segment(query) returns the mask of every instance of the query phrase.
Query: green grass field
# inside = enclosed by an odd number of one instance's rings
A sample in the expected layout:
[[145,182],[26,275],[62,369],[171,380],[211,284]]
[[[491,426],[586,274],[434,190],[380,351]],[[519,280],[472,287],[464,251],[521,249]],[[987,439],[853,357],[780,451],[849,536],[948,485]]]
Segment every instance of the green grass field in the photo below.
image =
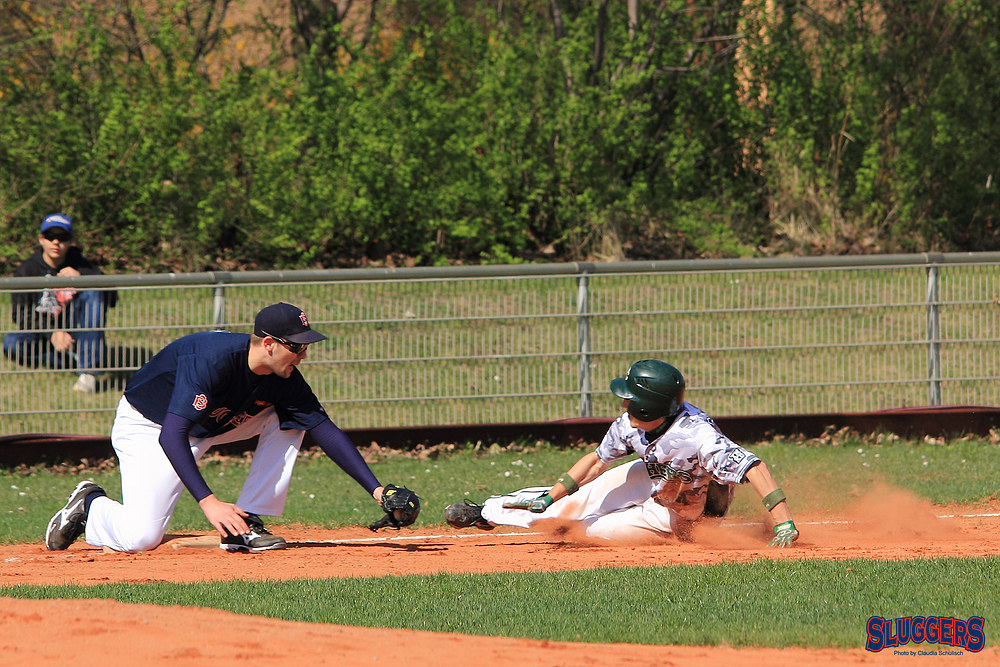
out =
[[[936,504],[971,503],[993,496],[1000,487],[1000,445],[989,438],[967,438],[946,443],[900,440],[892,436],[840,436],[802,442],[782,440],[747,445],[766,461],[797,511],[843,508],[857,501],[861,492],[881,482],[909,491]],[[447,504],[466,497],[479,502],[490,495],[527,486],[550,484],[588,449],[556,447],[545,443],[516,443],[506,446],[443,446],[425,451],[421,457],[391,451],[370,463],[379,480],[408,486],[421,494],[423,509],[416,525],[441,525],[441,511]],[[295,469],[284,516],[268,522],[278,525],[292,523],[330,527],[366,524],[373,519],[371,498],[317,449],[302,453]],[[0,469],[0,508],[0,544],[36,541],[49,518],[62,504],[83,473],[73,466]],[[233,499],[238,495],[250,460],[246,457],[206,457],[200,465],[207,482],[219,497]],[[189,495],[183,494],[169,529],[177,531],[206,529],[205,517]],[[764,516],[750,487],[739,487],[730,516],[740,518]],[[112,497],[121,497],[118,472],[111,461],[106,467],[86,471],[87,477],[104,486]]]
[[[987,646],[991,645],[989,623],[1000,611],[1000,555],[988,558],[925,559],[905,561],[761,561],[744,564],[601,569],[552,573],[417,576],[269,582],[228,582],[204,584],[112,584],[89,587],[23,586],[0,588],[0,596],[53,598],[102,597],[128,602],[213,607],[246,614],[305,621],[576,641],[759,646],[863,647],[867,618],[927,615],[987,618]],[[949,442],[907,441],[883,435],[864,438],[840,436],[809,442],[781,441],[750,445],[769,463],[796,511],[843,507],[857,501],[863,490],[879,483],[906,490],[935,504],[971,504],[995,498],[1000,477],[1000,446],[993,438],[971,438]],[[442,447],[426,452],[426,458],[391,454],[371,463],[381,481],[407,485],[421,493],[424,508],[416,526],[440,526],[443,506],[465,496],[479,501],[492,493],[552,481],[586,450],[521,443],[506,447]],[[104,485],[113,497],[119,490],[115,468],[83,471],[70,467],[1,470],[0,543],[39,541],[46,522],[83,474]],[[326,458],[305,452],[297,466],[285,515],[271,524],[293,523],[328,527],[365,524],[377,517],[370,498]],[[213,489],[221,498],[235,498],[248,466],[242,457],[204,460],[202,468]],[[185,493],[170,530],[206,530],[206,522],[194,502]],[[760,517],[763,511],[749,489],[741,487],[731,514],[734,519]],[[626,622],[603,623],[602,617]]]
[[111,598],[122,602],[209,607],[250,615],[311,622],[532,638],[545,640],[619,643],[862,648],[867,618],[874,615],[890,618],[930,614],[966,619],[973,615],[995,620],[1000,608],[995,592],[1000,584],[1000,558],[901,561],[761,561],[745,564],[632,568],[605,568],[572,572],[417,576],[265,582],[226,582],[191,584],[110,584],[91,587],[34,587],[0,588],[0,595],[30,598]]

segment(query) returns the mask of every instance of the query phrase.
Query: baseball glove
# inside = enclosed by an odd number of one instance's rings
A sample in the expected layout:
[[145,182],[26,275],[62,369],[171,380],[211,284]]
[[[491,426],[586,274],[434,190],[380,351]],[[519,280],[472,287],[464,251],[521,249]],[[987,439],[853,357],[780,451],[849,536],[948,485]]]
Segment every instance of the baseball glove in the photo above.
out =
[[383,517],[369,525],[370,530],[377,531],[381,528],[389,526],[397,529],[412,524],[416,519],[420,510],[420,502],[417,494],[405,487],[398,487],[392,484],[384,485],[380,504],[385,513]]

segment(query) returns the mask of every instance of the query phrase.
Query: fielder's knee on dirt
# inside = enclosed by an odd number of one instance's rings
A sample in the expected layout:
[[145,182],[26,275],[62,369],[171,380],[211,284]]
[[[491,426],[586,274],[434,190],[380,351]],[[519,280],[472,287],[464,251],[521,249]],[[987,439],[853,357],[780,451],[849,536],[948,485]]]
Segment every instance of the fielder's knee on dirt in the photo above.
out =
[[[165,531],[153,529],[144,530],[139,527],[129,527],[123,531],[117,531],[110,539],[104,538],[99,546],[105,546],[116,551],[127,552],[139,552],[152,550],[161,544],[165,535]],[[88,543],[91,540],[88,535]]]
[[166,532],[166,521],[154,521],[145,516],[140,520],[134,517],[135,511],[131,512],[119,503],[108,498],[104,497],[95,499],[91,507],[85,531],[86,542],[93,546],[107,547],[116,551],[127,552],[149,551],[155,548],[162,542]]

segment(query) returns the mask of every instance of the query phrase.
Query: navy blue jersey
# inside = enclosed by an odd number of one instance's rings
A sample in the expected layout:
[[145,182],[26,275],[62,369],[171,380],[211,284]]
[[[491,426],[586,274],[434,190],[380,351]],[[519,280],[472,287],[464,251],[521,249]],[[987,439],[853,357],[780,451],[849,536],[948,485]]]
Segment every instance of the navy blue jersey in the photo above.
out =
[[198,438],[218,435],[234,428],[271,405],[275,407],[283,429],[310,430],[326,419],[327,415],[307,383],[296,368],[288,379],[273,374],[257,375],[250,371],[248,361],[250,335],[221,331],[211,331],[187,335],[170,343],[145,364],[128,382],[124,393],[129,403],[148,419],[162,425],[166,413],[174,413],[195,423],[188,435]]

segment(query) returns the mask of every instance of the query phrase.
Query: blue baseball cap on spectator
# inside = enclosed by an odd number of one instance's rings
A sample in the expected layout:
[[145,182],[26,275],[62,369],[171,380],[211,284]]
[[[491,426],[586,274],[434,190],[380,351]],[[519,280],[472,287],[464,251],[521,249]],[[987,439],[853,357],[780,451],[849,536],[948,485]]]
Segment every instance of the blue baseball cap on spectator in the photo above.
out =
[[40,232],[43,233],[52,229],[61,229],[69,234],[73,234],[71,218],[63,213],[54,213],[45,217],[41,224]]

